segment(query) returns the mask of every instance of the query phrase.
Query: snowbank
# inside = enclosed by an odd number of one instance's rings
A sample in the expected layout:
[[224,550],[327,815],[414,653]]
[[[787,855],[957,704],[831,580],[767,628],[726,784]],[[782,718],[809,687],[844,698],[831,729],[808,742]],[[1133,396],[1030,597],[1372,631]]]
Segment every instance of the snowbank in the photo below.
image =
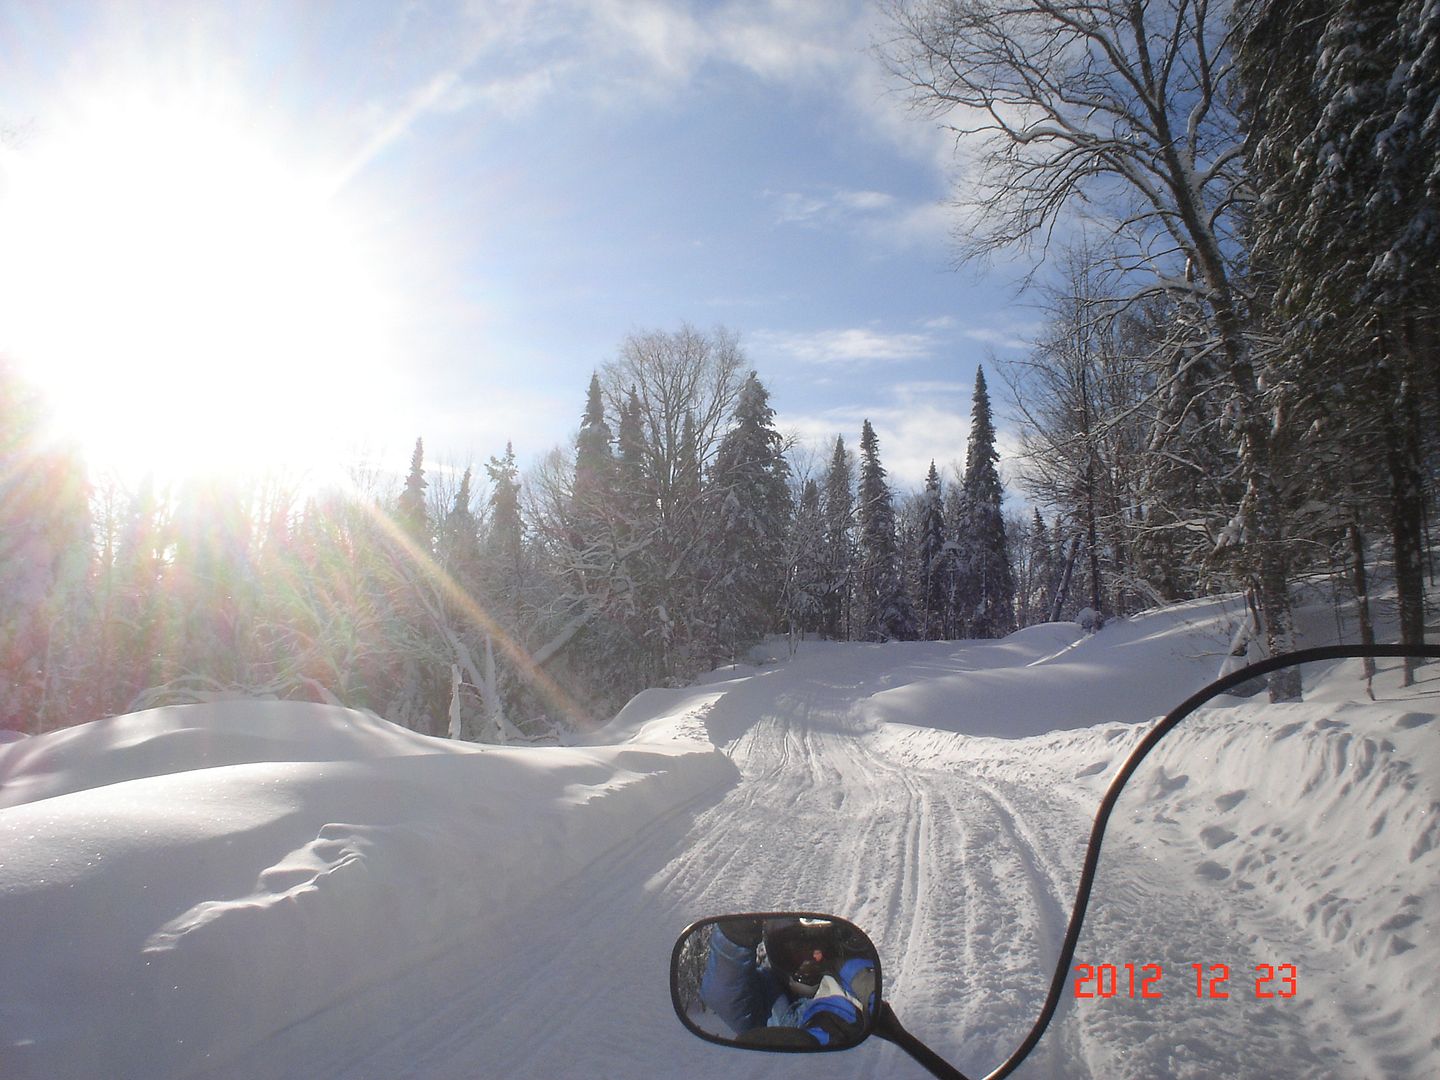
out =
[[366,714],[307,703],[228,703],[153,710],[37,737],[0,749],[0,1007],[0,1075],[7,1077],[160,1077],[210,1065],[349,994],[423,963],[460,938],[502,933],[506,917],[657,819],[736,779],[733,766],[708,744],[670,735],[661,741],[588,748],[483,748],[422,737]]

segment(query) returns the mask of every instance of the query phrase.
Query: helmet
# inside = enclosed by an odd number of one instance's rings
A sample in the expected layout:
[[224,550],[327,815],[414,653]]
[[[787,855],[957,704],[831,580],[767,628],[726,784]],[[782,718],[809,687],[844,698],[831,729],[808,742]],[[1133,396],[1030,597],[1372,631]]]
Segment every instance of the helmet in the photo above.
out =
[[767,920],[763,938],[770,967],[793,984],[797,983],[813,992],[823,976],[837,970],[841,961],[841,942],[836,924],[830,920],[808,919]]

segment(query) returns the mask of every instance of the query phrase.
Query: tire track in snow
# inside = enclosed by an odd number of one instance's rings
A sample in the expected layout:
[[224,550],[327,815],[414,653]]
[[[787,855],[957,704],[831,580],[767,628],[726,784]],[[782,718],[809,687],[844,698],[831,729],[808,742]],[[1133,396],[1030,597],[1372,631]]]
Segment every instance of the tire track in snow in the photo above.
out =
[[[402,1075],[431,1080],[481,1076],[585,1078],[683,1071],[698,1080],[754,1076],[774,1080],[814,1075],[814,1061],[710,1048],[680,1028],[670,1009],[665,969],[674,935],[691,918],[733,910],[794,907],[827,910],[854,919],[873,936],[885,961],[887,993],[908,1028],[966,1069],[980,1073],[1009,1051],[1029,1027],[1045,913],[1039,909],[1044,874],[1022,825],[1026,806],[1010,806],[954,768],[925,768],[891,758],[869,731],[857,731],[851,717],[859,685],[774,694],[757,682],[745,689],[743,705],[755,719],[727,748],[742,778],[711,805],[705,801],[652,824],[544,897],[531,910],[367,996],[304,1023],[221,1078],[307,1075],[354,1080]],[[825,1072],[835,1078],[922,1075],[898,1050],[879,1043],[825,1060]],[[327,1045],[326,1031],[368,1033],[363,1045]]]

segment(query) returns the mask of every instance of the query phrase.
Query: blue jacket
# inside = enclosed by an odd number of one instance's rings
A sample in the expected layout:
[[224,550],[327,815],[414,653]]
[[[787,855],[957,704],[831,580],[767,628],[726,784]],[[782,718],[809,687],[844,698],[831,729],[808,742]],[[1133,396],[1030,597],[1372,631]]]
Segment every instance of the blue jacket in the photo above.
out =
[[[863,1018],[853,999],[853,979],[873,966],[859,957],[842,964],[837,980],[839,993],[791,999],[782,980],[767,966],[758,965],[755,948],[734,944],[717,926],[711,936],[706,968],[700,984],[700,999],[738,1035],[764,1026],[806,1029],[821,1046],[829,1045],[841,1033],[858,1026]],[[873,1009],[873,1000],[865,1005]]]
[[712,933],[709,945],[709,954],[700,987],[700,999],[737,1034],[769,1024],[773,1007],[779,1002],[788,1007],[789,1001],[780,980],[768,966],[762,967],[757,963],[755,947],[738,945],[728,939],[717,926]]

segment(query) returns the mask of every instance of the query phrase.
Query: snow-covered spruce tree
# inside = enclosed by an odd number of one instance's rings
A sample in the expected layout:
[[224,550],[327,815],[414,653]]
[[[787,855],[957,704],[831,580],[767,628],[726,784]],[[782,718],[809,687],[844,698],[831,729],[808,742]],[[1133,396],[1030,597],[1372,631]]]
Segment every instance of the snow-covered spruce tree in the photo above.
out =
[[947,545],[940,478],[932,459],[921,499],[917,559],[919,577],[917,592],[920,636],[925,640],[943,640],[946,628],[946,611],[949,599],[947,586],[953,573],[950,563],[954,554],[953,547]]
[[989,396],[982,367],[977,369],[963,489],[964,515],[958,540],[962,606],[968,620],[967,635],[982,638],[1002,637],[1014,630],[1014,586],[1006,544],[1002,505],[1004,492],[997,468],[998,458]]
[[[1293,649],[1294,632],[1289,590],[1291,542],[1278,481],[1286,465],[1278,457],[1248,321],[1242,243],[1250,200],[1244,182],[1242,134],[1234,109],[1228,4],[1144,3],[1128,0],[1029,0],[1003,4],[988,0],[895,0],[887,55],[892,72],[911,88],[914,103],[938,116],[957,117],[953,128],[978,166],[968,170],[960,201],[975,211],[962,256],[968,258],[1005,248],[1045,245],[1062,214],[1081,203],[1104,205],[1124,265],[1134,267],[1128,299],[1157,290],[1190,296],[1203,320],[1190,330],[1217,365],[1225,395],[1226,436],[1236,448],[1241,496],[1217,545],[1236,578],[1251,584],[1271,653]],[[1298,672],[1289,668],[1269,679],[1272,700],[1292,700],[1301,692]]]
[[719,505],[715,553],[717,579],[713,603],[719,640],[734,655],[776,627],[785,575],[785,536],[789,529],[792,505],[789,487],[789,466],[782,454],[782,438],[774,426],[774,411],[768,404],[768,393],[753,370],[742,386],[734,413],[734,424],[719,444],[711,479]]
[[510,630],[517,631],[522,622],[521,600],[526,578],[524,525],[520,511],[520,486],[513,444],[507,441],[504,456],[490,458],[485,467],[490,480],[489,511],[482,545],[485,591],[494,619]]
[[1016,591],[1016,621],[1018,626],[1027,626],[1047,620],[1053,600],[1054,578],[1054,556],[1048,528],[1039,508],[1035,506],[1029,519],[1017,517],[1012,523],[1007,536],[1007,542],[1013,560]]
[[472,469],[467,466],[453,500],[442,521],[438,530],[436,559],[440,566],[462,590],[468,593],[478,592],[480,584],[480,525],[473,510]]
[[958,463],[952,463],[950,485],[942,490],[942,500],[948,556],[942,583],[945,595],[944,618],[944,640],[962,639],[968,632],[968,614],[964,607],[965,584],[963,580],[964,568],[961,561],[963,533],[968,516],[964,487],[964,474]]
[[841,436],[837,436],[829,464],[823,479],[822,512],[824,523],[822,558],[824,579],[821,626],[822,636],[834,640],[849,640],[853,635],[853,604],[856,549],[855,538],[855,497],[852,459],[845,447]]
[[827,577],[824,559],[825,524],[819,486],[812,476],[802,483],[786,546],[787,573],[783,598],[783,611],[787,628],[791,633],[808,634],[820,631],[827,589]]
[[485,526],[480,539],[480,612],[469,617],[466,628],[470,654],[481,678],[475,688],[486,716],[479,728],[482,738],[503,738],[508,724],[514,723],[525,689],[526,670],[518,670],[514,660],[526,660],[524,644],[530,619],[524,605],[529,583],[529,556],[520,505],[521,487],[512,443],[508,442],[503,456],[489,458],[485,466],[490,483]]
[[[653,458],[648,448],[644,414],[636,387],[628,387],[619,409],[616,480],[611,510],[613,518],[611,564],[614,572],[606,587],[612,601],[606,606],[632,655],[628,665],[649,683],[664,680],[668,647],[675,635],[670,608],[680,609],[672,590],[667,603],[657,484],[650,471]],[[671,516],[688,525],[677,509]]]
[[634,692],[635,648],[630,627],[623,624],[632,591],[625,584],[627,569],[622,565],[629,541],[622,533],[627,523],[621,502],[621,464],[609,441],[616,422],[605,409],[593,376],[573,454],[556,447],[528,476],[523,487],[532,542],[527,548],[526,631],[531,642],[526,693],[531,705],[551,720],[581,724],[602,716]]
[[1440,230],[1435,226],[1440,180],[1440,7],[1422,0],[1306,0],[1297,4],[1255,0],[1242,6],[1239,65],[1250,114],[1249,162],[1260,196],[1254,231],[1255,262],[1276,331],[1272,362],[1283,403],[1306,427],[1302,452],[1311,460],[1333,463],[1307,472],[1309,482],[1328,475],[1334,482],[1324,498],[1308,485],[1306,507],[1329,507],[1327,519],[1309,522],[1313,533],[1354,534],[1353,552],[1364,551],[1360,530],[1382,520],[1390,532],[1403,641],[1422,642],[1425,624],[1423,566],[1427,436],[1433,450],[1440,385]]
[[577,518],[595,513],[597,502],[613,493],[612,472],[614,461],[611,444],[612,432],[606,421],[598,373],[592,373],[580,429],[576,439],[575,476],[572,495],[577,508]]
[[430,546],[430,528],[427,514],[425,493],[427,486],[423,463],[423,440],[417,438],[405,484],[396,505],[396,521],[410,538],[423,550],[428,551]]
[[859,550],[856,574],[857,624],[861,639],[871,641],[907,640],[914,636],[915,620],[902,578],[892,494],[885,479],[886,473],[879,460],[878,439],[867,418],[862,425],[860,477],[857,510],[859,530]]
[[[1185,329],[1203,326],[1204,317],[1193,297],[1158,295],[1134,305],[1115,321],[1113,339],[1117,354],[1150,374],[1137,388],[1138,394],[1121,393],[1110,400],[1121,403],[1122,431],[1143,422],[1143,438],[1133,443],[1127,435],[1109,459],[1125,469],[1114,489],[1131,509],[1128,583],[1154,604],[1185,600],[1212,588],[1233,589],[1237,583],[1224,559],[1215,556],[1230,518],[1230,509],[1243,501],[1245,489],[1237,445],[1227,432],[1229,400],[1221,367],[1200,333]],[[1054,538],[1058,545],[1066,537],[1056,528]],[[1254,579],[1237,582],[1251,588]]]

